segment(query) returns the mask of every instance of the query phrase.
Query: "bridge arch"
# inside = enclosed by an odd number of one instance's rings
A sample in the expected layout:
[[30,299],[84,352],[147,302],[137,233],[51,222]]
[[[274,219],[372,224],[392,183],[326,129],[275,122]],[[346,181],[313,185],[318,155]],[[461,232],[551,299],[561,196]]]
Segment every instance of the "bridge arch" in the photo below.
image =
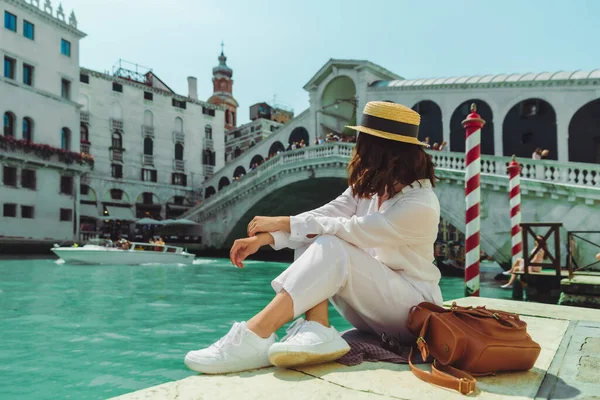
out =
[[228,178],[224,176],[219,180],[218,189],[219,191],[230,184],[230,182]]
[[264,159],[262,155],[258,154],[256,154],[250,161],[248,168],[253,170],[253,166],[254,164],[259,165],[263,163],[264,161]]
[[429,144],[432,145],[435,143],[441,144],[443,140],[443,134],[442,111],[438,104],[430,100],[424,100],[415,104],[412,108],[421,115],[421,121],[419,129],[419,139],[424,142],[428,136],[429,138]]
[[310,142],[309,135],[308,131],[303,127],[296,127],[290,134],[288,141],[288,142],[290,146],[295,142],[299,144],[302,141],[304,141],[305,146],[309,146]]
[[465,149],[465,131],[462,125],[462,121],[470,114],[470,107],[472,103],[476,104],[478,114],[485,120],[485,124],[481,132],[481,154],[494,155],[494,126],[492,109],[488,103],[479,99],[470,99],[459,105],[455,110],[452,115],[450,123],[450,147],[451,151],[464,153]]
[[344,75],[339,75],[327,83],[322,92],[320,103],[319,115],[320,125],[317,131],[322,133],[316,136],[325,136],[330,133],[341,135],[346,129],[346,133],[351,133],[344,127],[350,125],[356,125],[357,107],[357,96],[356,85],[354,81],[350,76]]
[[285,147],[280,141],[276,141],[271,144],[271,145],[268,152],[268,156],[270,157],[275,155],[279,152],[283,152],[285,151]]
[[234,171],[233,177],[236,178],[238,178],[243,175],[246,175],[246,171],[244,167],[240,165]]
[[593,163],[600,163],[600,99],[596,99],[586,104],[577,110],[571,119],[568,129],[569,137],[568,147],[569,155],[569,161]]
[[204,198],[207,199],[211,197],[212,195],[216,194],[216,191],[214,187],[212,186],[208,186],[205,190]]
[[502,131],[503,153],[504,156],[530,157],[537,147],[550,150],[548,158],[557,160],[557,134],[556,113],[552,105],[546,101],[538,98],[530,98],[521,101],[513,106],[508,112],[504,118]]

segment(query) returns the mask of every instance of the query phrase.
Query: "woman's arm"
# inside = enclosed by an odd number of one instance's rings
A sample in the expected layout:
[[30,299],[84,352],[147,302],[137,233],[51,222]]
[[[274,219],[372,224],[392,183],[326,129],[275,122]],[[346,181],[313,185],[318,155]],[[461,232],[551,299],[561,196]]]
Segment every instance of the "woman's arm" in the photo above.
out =
[[292,241],[310,241],[309,237],[327,234],[334,235],[350,243],[362,248],[395,247],[403,245],[416,245],[436,241],[439,218],[439,211],[434,207],[414,202],[399,203],[394,207],[382,213],[378,212],[361,217],[353,216],[349,218],[314,216],[310,215],[304,218],[290,217],[290,237]]
[[[352,194],[351,188],[349,186],[340,196],[323,206],[316,209],[299,214],[293,218],[304,218],[308,216],[337,217],[340,218],[349,218],[356,214],[358,202]],[[295,249],[311,241],[304,239],[291,239],[289,228],[276,231],[270,233],[275,242],[271,245],[274,250],[279,250],[283,248],[288,248]]]

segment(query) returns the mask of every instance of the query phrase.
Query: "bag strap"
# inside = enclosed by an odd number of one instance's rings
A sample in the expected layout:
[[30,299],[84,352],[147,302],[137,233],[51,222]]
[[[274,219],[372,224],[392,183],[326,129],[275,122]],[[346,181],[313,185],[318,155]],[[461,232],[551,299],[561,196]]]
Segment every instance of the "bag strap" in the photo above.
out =
[[[476,384],[475,378],[466,372],[450,366],[441,366],[434,360],[431,373],[416,368],[412,363],[414,347],[412,347],[409,356],[409,365],[413,374],[423,381],[447,388],[456,390],[462,394],[466,395],[471,393],[475,390]],[[431,317],[431,313],[425,320],[421,329],[419,338],[417,340],[417,346],[422,356],[422,360],[426,360],[430,353],[426,342],[424,338],[426,334]]]
[[409,365],[412,372],[415,376],[424,381],[430,383],[450,389],[455,390],[462,394],[467,395],[475,391],[476,387],[476,379],[468,373],[450,366],[443,366],[437,365],[436,360],[432,365],[432,372],[430,373],[422,370],[414,366],[412,362],[414,347],[410,350],[409,361]]

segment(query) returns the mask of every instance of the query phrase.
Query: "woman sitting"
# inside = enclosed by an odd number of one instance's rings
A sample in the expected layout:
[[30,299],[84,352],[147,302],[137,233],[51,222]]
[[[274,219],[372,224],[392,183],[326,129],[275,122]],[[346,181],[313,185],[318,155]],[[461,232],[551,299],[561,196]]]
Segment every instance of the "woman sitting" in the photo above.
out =
[[[542,263],[547,257],[548,250],[547,249],[546,243],[543,237],[538,234],[535,239],[535,247],[531,253],[533,256],[530,262],[533,263]],[[519,257],[510,270],[503,272],[504,275],[512,275],[508,283],[500,287],[504,288],[511,288],[517,276],[514,272],[524,272],[524,259],[520,258]],[[529,272],[541,272],[542,268],[541,266],[529,266]]]
[[[431,157],[422,148],[427,145],[416,139],[421,116],[409,108],[389,102],[369,102],[365,107],[361,126],[351,128],[361,131],[349,167],[348,187],[338,198],[319,208],[296,216],[256,217],[248,224],[248,237],[236,240],[230,252],[231,262],[239,268],[244,268],[243,261],[262,246],[270,245],[276,250],[286,247],[295,249],[295,261],[280,275],[271,282],[276,296],[264,309],[246,322],[235,323],[227,335],[209,347],[186,354],[185,363],[190,369],[204,373],[228,373],[270,366],[290,367],[336,360],[351,349],[334,327],[329,324],[328,299],[344,318],[357,329],[379,335],[385,334],[403,343],[415,340],[405,327],[410,308],[424,301],[442,305],[442,296],[439,286],[440,272],[433,262],[433,245],[437,237],[441,206],[432,188],[435,184],[434,166]],[[299,318],[291,325],[282,341],[276,342],[275,331],[294,318]]]

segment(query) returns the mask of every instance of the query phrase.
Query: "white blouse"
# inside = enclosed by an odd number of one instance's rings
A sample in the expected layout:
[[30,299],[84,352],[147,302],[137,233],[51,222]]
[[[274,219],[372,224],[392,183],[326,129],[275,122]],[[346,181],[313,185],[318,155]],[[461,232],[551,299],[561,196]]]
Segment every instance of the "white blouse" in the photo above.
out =
[[393,197],[383,202],[378,211],[379,196],[375,195],[370,199],[360,199],[353,197],[350,187],[334,200],[320,208],[290,217],[291,233],[279,231],[270,233],[274,239],[272,247],[276,250],[286,247],[293,249],[314,241],[306,235],[334,235],[366,251],[393,270],[401,270],[413,277],[427,281],[439,282],[441,275],[434,263],[433,244],[437,238],[440,215],[440,206],[429,179],[416,181],[405,187]]

